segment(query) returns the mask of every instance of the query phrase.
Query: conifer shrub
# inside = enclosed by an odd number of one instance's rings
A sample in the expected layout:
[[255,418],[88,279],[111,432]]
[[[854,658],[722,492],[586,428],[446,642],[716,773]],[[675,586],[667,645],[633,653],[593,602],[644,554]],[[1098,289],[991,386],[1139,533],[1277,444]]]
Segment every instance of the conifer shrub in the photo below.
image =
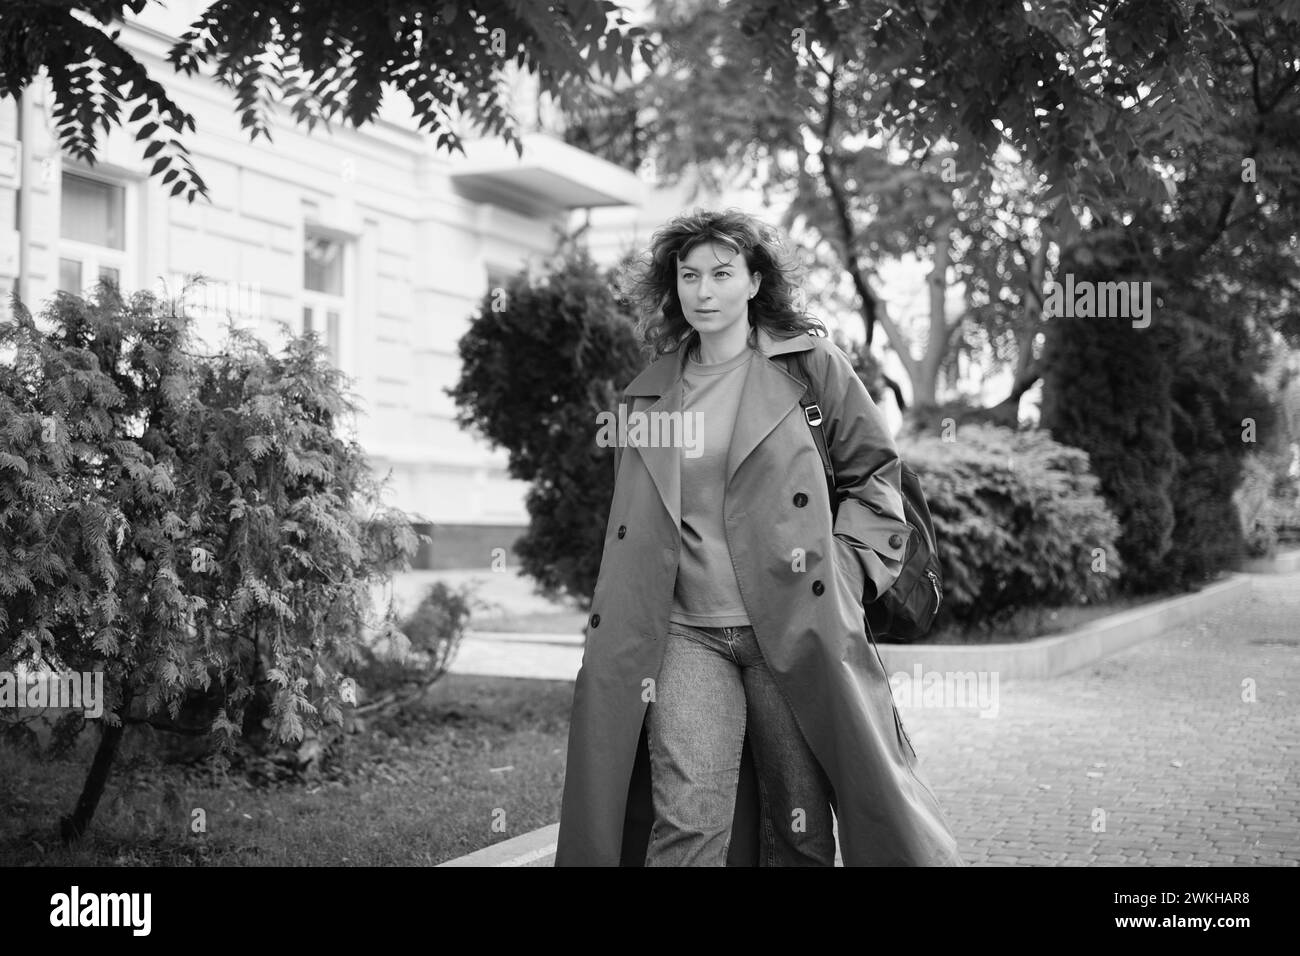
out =
[[406,515],[385,507],[361,446],[341,434],[340,418],[353,407],[315,338],[296,338],[275,355],[254,335],[232,328],[227,346],[215,356],[195,353],[190,319],[174,304],[144,292],[125,298],[106,283],[87,299],[60,293],[36,319],[15,298],[11,319],[0,327],[0,667],[52,667],[59,671],[103,672],[106,701],[96,753],[80,798],[61,828],[65,839],[78,838],[90,823],[128,721],[175,727],[196,695],[209,705],[192,732],[212,735],[225,748],[244,732],[265,732],[272,741],[299,741],[310,728],[341,720],[346,666],[358,659],[362,630],[380,625],[371,611],[371,586],[407,564],[417,542]]

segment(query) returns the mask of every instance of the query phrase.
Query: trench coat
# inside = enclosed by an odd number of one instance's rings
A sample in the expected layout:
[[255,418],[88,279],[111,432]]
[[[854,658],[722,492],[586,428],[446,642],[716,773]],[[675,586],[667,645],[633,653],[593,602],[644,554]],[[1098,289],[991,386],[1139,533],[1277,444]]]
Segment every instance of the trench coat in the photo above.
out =
[[[843,352],[824,337],[802,334],[780,340],[759,329],[759,352],[749,364],[725,465],[724,528],[744,606],[766,662],[789,703],[804,737],[831,782],[841,857],[845,865],[962,865],[954,838],[902,725],[884,667],[864,628],[864,604],[889,588],[901,566],[907,534],[900,491],[901,462],[882,416]],[[555,865],[643,865],[653,819],[644,720],[665,647],[681,547],[680,448],[615,444],[615,484],[572,708]],[[623,413],[682,411],[684,349],[657,358],[629,384],[620,401]],[[759,815],[754,764],[745,740],[727,865],[758,865]],[[840,502],[833,524],[825,472],[799,400],[805,389],[784,362],[795,351],[807,351],[805,366],[815,382]]]

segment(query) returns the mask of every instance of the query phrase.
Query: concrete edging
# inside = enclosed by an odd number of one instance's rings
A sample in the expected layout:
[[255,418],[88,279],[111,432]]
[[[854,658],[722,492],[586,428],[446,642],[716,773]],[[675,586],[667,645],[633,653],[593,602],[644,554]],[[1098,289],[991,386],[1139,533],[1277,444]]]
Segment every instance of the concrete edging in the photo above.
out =
[[467,855],[439,864],[440,867],[494,867],[551,866],[556,849],[559,824],[556,823],[507,840],[501,841]]
[[1148,638],[1241,596],[1251,589],[1251,578],[1239,573],[1192,594],[1177,596],[1101,618],[1071,632],[1024,642],[975,645],[878,645],[887,671],[892,674],[901,671],[910,675],[918,666],[924,671],[981,671],[999,674],[999,679],[1054,677],[1086,665]]

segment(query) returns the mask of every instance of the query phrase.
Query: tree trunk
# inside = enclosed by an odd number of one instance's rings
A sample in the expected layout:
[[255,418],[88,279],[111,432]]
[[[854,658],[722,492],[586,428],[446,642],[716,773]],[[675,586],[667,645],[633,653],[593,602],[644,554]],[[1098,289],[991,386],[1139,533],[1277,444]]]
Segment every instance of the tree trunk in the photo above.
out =
[[80,796],[72,815],[61,817],[60,824],[61,839],[66,846],[80,839],[88,829],[103,793],[126,726],[125,717],[129,708],[131,696],[129,690],[124,690],[121,714],[123,718],[114,726],[104,725],[98,746]]

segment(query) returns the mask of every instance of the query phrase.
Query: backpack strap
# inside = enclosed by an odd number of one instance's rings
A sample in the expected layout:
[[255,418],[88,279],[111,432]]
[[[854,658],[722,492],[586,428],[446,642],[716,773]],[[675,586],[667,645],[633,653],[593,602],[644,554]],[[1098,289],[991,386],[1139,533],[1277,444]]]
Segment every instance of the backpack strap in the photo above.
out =
[[793,360],[791,367],[804,386],[804,393],[799,400],[822,461],[828,489],[828,494],[833,514],[837,510],[838,500],[835,477],[822,426],[823,418],[811,380],[804,362],[804,352],[795,352],[792,356]]

